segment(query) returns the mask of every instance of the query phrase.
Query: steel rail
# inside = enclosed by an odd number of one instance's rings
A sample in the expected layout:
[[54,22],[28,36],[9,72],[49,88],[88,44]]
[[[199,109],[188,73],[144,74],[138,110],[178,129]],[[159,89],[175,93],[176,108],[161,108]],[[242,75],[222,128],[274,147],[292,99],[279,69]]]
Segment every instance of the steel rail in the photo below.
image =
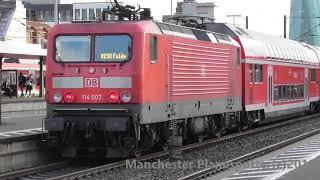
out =
[[211,176],[220,172],[231,168],[235,165],[244,163],[248,161],[252,160],[279,149],[283,147],[288,145],[293,144],[307,138],[317,134],[320,134],[320,129],[316,129],[316,130],[294,137],[276,144],[268,146],[259,150],[250,153],[231,160],[216,166],[202,170],[179,179],[177,180],[187,180],[202,179]]
[[43,173],[41,172],[51,171],[57,169],[61,169],[65,167],[69,164],[69,161],[61,161],[63,162],[58,162],[46,165],[30,168],[21,170],[8,173],[2,174],[0,174],[0,179],[15,179],[20,178],[26,176],[28,176],[32,174]]

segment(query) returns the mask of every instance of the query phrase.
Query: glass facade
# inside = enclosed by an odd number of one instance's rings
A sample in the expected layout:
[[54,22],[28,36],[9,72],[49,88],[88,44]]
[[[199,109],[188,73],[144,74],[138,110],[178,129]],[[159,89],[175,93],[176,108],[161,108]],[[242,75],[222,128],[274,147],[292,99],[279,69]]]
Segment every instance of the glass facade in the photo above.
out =
[[290,28],[289,37],[290,39],[299,41],[304,42],[308,44],[320,46],[320,7],[320,0],[291,0],[290,19]]

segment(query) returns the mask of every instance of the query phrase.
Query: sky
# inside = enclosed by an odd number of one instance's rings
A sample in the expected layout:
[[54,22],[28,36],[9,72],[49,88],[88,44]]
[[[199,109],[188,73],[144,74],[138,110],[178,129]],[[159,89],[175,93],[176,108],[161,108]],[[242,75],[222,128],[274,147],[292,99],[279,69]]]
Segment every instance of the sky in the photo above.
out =
[[[255,31],[260,32],[266,34],[270,34],[279,37],[283,37],[283,31],[284,15],[287,15],[289,18],[290,10],[290,0],[197,0],[197,2],[214,2],[216,5],[215,12],[215,16],[216,22],[233,23],[233,20],[230,16],[228,19],[227,15],[233,15],[238,14],[243,17],[236,18],[236,24],[241,27],[245,28],[245,16],[248,16],[249,20],[249,29]],[[171,0],[117,0],[126,3],[124,4],[136,5],[140,4],[142,8],[143,7],[151,8],[152,14],[156,20],[161,20],[162,15],[170,15],[170,4]],[[66,2],[104,2],[105,0],[61,0],[61,3]],[[175,12],[176,2],[181,0],[173,0],[173,12]],[[289,21],[287,21],[287,25],[289,26]],[[108,2],[111,0],[106,0]]]

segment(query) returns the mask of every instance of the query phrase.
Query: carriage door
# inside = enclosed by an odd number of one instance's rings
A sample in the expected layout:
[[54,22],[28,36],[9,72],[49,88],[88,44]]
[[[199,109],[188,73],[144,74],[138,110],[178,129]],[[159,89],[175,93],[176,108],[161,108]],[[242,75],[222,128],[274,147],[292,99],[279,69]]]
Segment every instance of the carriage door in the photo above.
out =
[[273,100],[273,67],[272,65],[268,65],[268,108],[270,112],[272,106]]

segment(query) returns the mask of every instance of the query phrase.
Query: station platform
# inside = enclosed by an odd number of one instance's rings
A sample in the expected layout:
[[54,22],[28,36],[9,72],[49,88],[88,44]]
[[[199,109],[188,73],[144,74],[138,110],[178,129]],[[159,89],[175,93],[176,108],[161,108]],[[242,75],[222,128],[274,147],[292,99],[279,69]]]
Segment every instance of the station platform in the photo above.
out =
[[316,135],[296,143],[285,147],[254,160],[221,173],[215,176],[209,177],[208,176],[207,180],[215,180],[219,179],[228,180],[260,180],[264,179],[273,180],[279,179],[284,180],[300,180],[302,179],[307,180],[311,180],[320,179],[320,173],[319,169],[320,165],[320,134]]
[[0,103],[4,104],[13,103],[30,102],[43,102],[46,100],[43,98],[38,97],[34,96],[30,96],[32,97],[17,97],[19,98],[14,97],[10,98],[8,97],[2,97],[2,102]]
[[42,121],[45,116],[46,110],[46,104],[44,98],[34,97],[22,97],[14,98],[2,97],[1,112],[0,136],[0,140],[15,137],[41,133],[42,131]]

